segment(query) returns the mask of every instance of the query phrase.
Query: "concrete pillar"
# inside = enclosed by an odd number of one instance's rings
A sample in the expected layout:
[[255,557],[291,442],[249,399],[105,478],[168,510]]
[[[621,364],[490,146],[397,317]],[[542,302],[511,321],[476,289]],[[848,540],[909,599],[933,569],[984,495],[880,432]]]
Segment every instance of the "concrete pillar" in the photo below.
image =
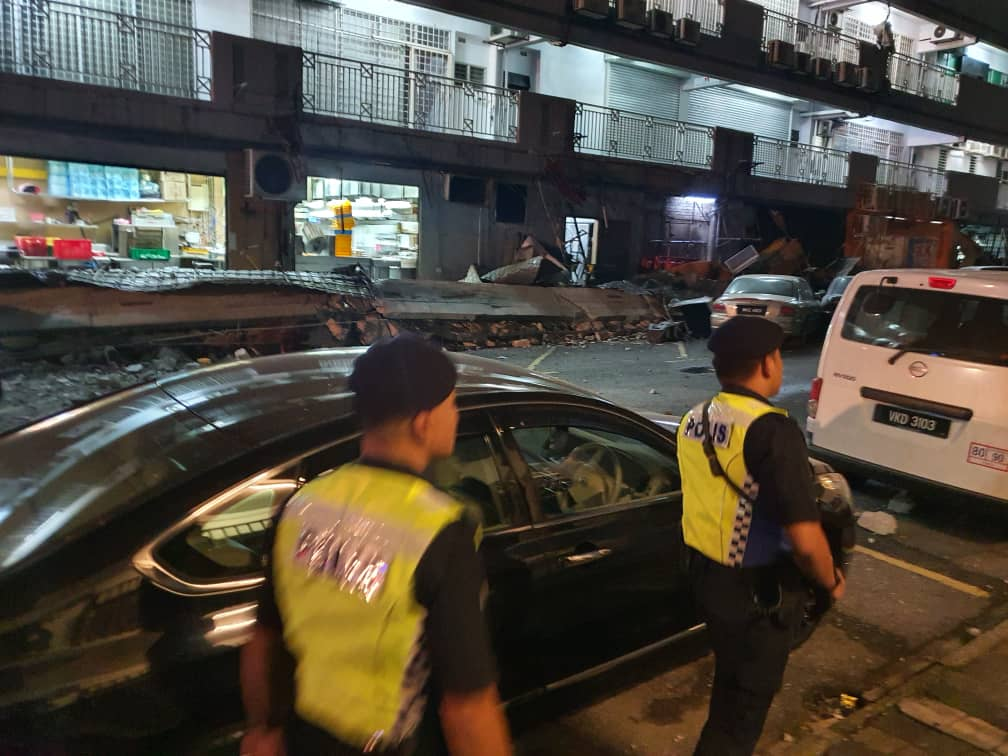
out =
[[250,270],[292,270],[294,261],[293,246],[293,203],[244,197],[249,184],[244,151],[236,151],[227,154],[227,268]]
[[995,86],[971,76],[961,76],[957,108],[960,113],[977,114],[983,114],[984,125],[990,130],[1008,131],[1008,88]]
[[724,18],[721,43],[726,50],[730,49],[732,58],[755,66],[761,65],[763,60],[762,41],[764,17],[764,8],[746,0],[724,0]]
[[959,172],[947,171],[948,183],[947,196],[966,200],[970,217],[975,217],[979,214],[992,211],[997,208],[1000,183],[996,177],[983,176]]
[[712,174],[720,180],[719,194],[731,194],[737,192],[739,176],[750,176],[752,169],[754,134],[717,127],[714,131],[714,146],[711,170]]
[[556,155],[573,152],[574,133],[576,112],[576,101],[523,91],[519,96],[519,115],[518,144],[529,152],[540,154],[551,154]]
[[879,159],[875,156],[852,151],[849,155],[848,190],[850,207],[855,207],[858,192],[863,184],[872,184],[876,182]]
[[259,113],[292,117],[301,111],[302,71],[302,52],[299,48],[213,32],[212,41],[213,102],[221,107],[241,113]]

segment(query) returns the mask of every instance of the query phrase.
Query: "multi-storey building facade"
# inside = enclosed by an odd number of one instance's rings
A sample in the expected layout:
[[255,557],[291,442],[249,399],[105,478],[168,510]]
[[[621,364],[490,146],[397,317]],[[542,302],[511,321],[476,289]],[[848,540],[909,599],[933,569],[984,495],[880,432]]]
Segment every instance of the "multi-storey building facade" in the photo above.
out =
[[[507,5],[471,0],[457,17],[458,3],[276,0],[90,0],[74,5],[48,0],[10,0],[0,12],[0,132],[7,188],[0,187],[0,243],[10,238],[82,235],[107,246],[111,257],[141,249],[181,249],[183,264],[225,264],[231,267],[329,270],[342,262],[365,261],[374,274],[460,279],[471,264],[483,270],[507,262],[529,233],[595,265],[601,277],[627,277],[645,256],[724,257],[738,250],[747,233],[731,232],[720,212],[745,204],[815,208],[843,213],[864,183],[906,188],[956,201],[935,202],[936,214],[996,230],[1000,224],[1002,162],[1008,152],[1008,52],[974,39],[976,26],[949,29],[917,14],[915,4],[850,3],[833,0],[650,0],[639,2],[517,0]],[[250,185],[249,160],[274,153],[292,170],[296,191],[277,191],[292,202],[262,198],[267,187]]]

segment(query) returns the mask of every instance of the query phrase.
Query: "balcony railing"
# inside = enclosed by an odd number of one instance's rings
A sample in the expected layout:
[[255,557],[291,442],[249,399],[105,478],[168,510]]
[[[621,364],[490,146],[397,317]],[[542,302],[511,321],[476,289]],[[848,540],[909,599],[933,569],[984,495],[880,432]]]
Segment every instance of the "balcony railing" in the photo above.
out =
[[896,53],[890,56],[888,68],[888,77],[892,88],[931,100],[953,105],[957,103],[960,83],[960,75],[951,69],[929,63],[923,60]]
[[805,21],[770,10],[764,10],[763,41],[763,50],[767,51],[770,41],[779,40],[792,44],[798,52],[808,53],[812,58],[821,58],[835,62],[848,62],[858,66],[860,59],[860,43],[857,39]]
[[2,0],[0,16],[0,71],[4,72],[202,100],[210,100],[212,72],[209,32],[125,14],[87,8],[51,0]]
[[517,142],[519,104],[517,92],[490,86],[473,84],[445,77],[309,52],[303,52],[303,105],[307,112],[412,129],[512,142]]
[[668,13],[676,20],[683,18],[693,19],[700,23],[702,33],[711,36],[720,37],[722,33],[724,14],[723,4],[717,0],[647,0],[646,5],[648,10],[656,9]]
[[876,183],[882,185],[906,188],[934,195],[946,195],[948,182],[947,176],[944,172],[937,169],[924,167],[913,164],[881,159],[878,164],[876,175]]
[[713,154],[713,128],[577,102],[574,129],[574,145],[577,152],[662,164],[683,165],[704,168],[710,167]]
[[789,141],[756,136],[754,139],[752,175],[773,179],[839,187],[847,187],[849,167],[849,153],[819,147],[811,145],[793,143]]

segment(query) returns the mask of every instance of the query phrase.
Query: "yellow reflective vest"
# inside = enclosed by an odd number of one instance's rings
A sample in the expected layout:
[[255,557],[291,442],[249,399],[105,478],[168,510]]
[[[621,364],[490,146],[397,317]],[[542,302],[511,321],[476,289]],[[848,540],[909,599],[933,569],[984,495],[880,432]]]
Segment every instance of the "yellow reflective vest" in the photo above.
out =
[[[787,414],[785,410],[748,396],[722,391],[710,402],[709,425],[713,446],[723,471],[749,498],[740,497],[724,478],[713,473],[703,446],[703,411],[706,403],[698,405],[686,414],[678,430],[678,457],[683,489],[683,531],[686,544],[714,561],[727,566],[759,566],[772,561],[784,536],[778,526],[761,528],[759,535],[765,542],[757,549],[750,549],[754,522],[752,501],[758,494],[758,485],[746,467],[743,453],[747,431],[755,419],[771,413]],[[747,550],[752,552],[747,560]]]
[[414,599],[413,580],[418,562],[438,532],[462,516],[462,505],[417,476],[360,464],[350,464],[310,482],[289,501],[277,525],[272,557],[275,596],[283,622],[285,643],[296,660],[296,710],[299,716],[349,745],[366,751],[394,747],[413,735],[423,716],[429,664],[421,642],[426,610]]

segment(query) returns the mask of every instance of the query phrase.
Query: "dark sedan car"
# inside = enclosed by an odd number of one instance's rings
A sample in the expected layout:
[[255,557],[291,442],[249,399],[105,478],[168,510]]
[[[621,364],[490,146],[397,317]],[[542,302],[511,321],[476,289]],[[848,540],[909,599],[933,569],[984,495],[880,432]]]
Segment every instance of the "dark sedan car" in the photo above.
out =
[[[108,739],[135,741],[137,752],[173,752],[188,752],[206,745],[201,736],[241,720],[236,653],[254,622],[265,534],[280,503],[303,482],[357,457],[358,434],[345,381],[358,350],[329,350],[246,361],[185,373],[116,394],[0,437],[0,734],[0,744],[89,739],[94,748],[108,753]],[[697,620],[686,592],[680,529],[681,497],[672,429],[613,405],[578,388],[474,357],[457,356],[461,422],[455,454],[429,471],[435,482],[473,506],[486,525],[482,550],[491,588],[488,610],[505,698],[528,694],[636,649],[696,630]]]
[[853,279],[853,276],[836,276],[831,281],[821,301],[822,310],[828,325],[844,293]]

